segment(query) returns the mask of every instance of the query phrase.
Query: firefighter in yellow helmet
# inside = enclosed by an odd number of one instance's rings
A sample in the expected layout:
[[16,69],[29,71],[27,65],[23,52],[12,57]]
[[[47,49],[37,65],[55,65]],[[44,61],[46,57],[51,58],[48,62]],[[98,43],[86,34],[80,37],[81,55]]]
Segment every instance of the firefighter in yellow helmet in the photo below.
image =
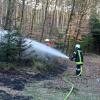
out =
[[76,44],[75,46],[75,50],[74,50],[72,58],[71,56],[71,61],[73,61],[73,59],[76,63],[76,75],[80,76],[81,74],[83,62],[83,54],[81,49],[80,44]]

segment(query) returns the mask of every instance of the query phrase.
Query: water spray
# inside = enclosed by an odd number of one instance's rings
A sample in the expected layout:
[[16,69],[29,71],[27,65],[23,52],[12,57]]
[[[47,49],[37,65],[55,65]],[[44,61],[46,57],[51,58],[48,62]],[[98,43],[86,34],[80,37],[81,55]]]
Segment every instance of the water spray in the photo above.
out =
[[[48,57],[50,58],[55,57],[66,59],[68,59],[70,58],[61,52],[57,50],[42,43],[36,41],[28,38],[24,38],[25,43],[23,44],[26,45],[28,47],[30,48],[27,48],[25,51],[24,50],[22,54],[23,58],[34,58],[34,55],[38,55],[37,56],[43,59],[44,57],[44,59]],[[0,42],[2,42],[2,40],[5,41],[3,39],[4,37],[8,32],[9,31],[1,30],[0,31]],[[17,38],[16,36],[15,38]]]

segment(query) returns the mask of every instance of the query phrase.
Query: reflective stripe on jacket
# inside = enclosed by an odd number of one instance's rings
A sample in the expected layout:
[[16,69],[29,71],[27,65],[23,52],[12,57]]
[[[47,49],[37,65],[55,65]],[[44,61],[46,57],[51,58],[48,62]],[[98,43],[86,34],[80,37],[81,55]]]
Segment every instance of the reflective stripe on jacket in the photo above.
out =
[[82,50],[79,49],[75,51],[73,57],[74,58],[75,58],[76,65],[77,64],[83,64],[83,57]]

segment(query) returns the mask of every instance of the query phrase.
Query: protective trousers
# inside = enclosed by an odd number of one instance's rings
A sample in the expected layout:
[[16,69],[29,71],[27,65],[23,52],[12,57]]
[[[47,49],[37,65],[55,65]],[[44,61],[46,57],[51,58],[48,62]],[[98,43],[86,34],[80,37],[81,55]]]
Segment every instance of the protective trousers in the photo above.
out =
[[76,68],[76,75],[80,75],[81,77],[81,69],[82,65],[77,65]]

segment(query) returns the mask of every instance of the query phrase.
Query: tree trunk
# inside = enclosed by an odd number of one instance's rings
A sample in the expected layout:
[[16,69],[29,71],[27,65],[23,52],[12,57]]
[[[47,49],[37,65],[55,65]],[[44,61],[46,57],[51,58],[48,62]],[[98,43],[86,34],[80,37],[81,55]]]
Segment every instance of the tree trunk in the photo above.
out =
[[79,22],[78,27],[77,33],[75,39],[75,44],[77,41],[78,37],[80,34],[80,30],[82,22],[82,20],[84,16],[85,15],[81,15],[80,18]]
[[22,27],[24,19],[24,14],[25,4],[25,0],[22,0],[22,8],[21,17],[19,30],[20,34],[22,30]]
[[13,13],[14,9],[14,6],[15,0],[9,0],[8,3],[7,13],[6,18],[6,23],[5,21],[4,29],[9,30],[11,30],[12,20]]
[[35,8],[33,8],[32,13],[32,21],[31,26],[30,35],[32,35],[33,31],[33,25],[36,14],[36,7],[38,2],[37,1],[37,0],[36,1]]
[[52,21],[49,33],[49,37],[51,37],[52,30],[54,22],[54,18],[56,10],[57,2],[57,0],[56,0],[55,5],[54,11],[53,12]]
[[47,17],[47,10],[49,2],[49,0],[47,0],[45,11],[45,16],[43,24],[42,33],[41,32],[40,42],[43,40],[44,32],[45,25]]
[[[73,0],[73,2],[71,12],[68,20],[67,27],[65,33],[64,46],[65,47],[66,47],[67,35],[69,29],[69,25],[72,19],[72,17],[74,10],[75,4],[75,0]],[[64,50],[67,54],[66,49],[66,48],[64,48]]]

